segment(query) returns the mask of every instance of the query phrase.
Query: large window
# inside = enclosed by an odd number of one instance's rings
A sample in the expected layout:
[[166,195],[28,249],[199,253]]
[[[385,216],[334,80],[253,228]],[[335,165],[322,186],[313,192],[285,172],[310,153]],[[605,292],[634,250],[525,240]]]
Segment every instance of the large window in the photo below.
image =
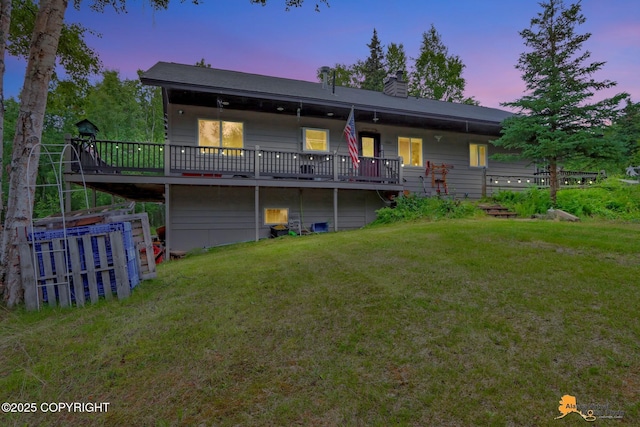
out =
[[284,224],[288,224],[288,208],[264,208],[264,221],[265,225]]
[[399,137],[398,140],[398,150],[399,156],[403,157],[403,162],[405,166],[423,166],[423,157],[422,140],[421,138]]
[[473,143],[469,145],[470,153],[470,167],[487,167],[487,144],[475,144]]
[[329,151],[329,130],[325,129],[303,128],[303,151],[318,151],[325,152]]
[[[221,150],[223,154],[240,155],[242,150],[233,150],[243,148],[244,144],[243,129],[243,123],[226,121],[198,119],[198,146],[203,147],[223,148],[226,150]],[[204,153],[217,153],[219,150],[200,150]]]

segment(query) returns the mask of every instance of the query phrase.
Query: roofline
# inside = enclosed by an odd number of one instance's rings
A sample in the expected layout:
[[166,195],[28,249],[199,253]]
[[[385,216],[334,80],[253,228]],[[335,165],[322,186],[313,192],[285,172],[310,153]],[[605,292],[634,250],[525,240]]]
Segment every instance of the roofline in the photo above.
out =
[[417,118],[427,118],[440,119],[460,123],[475,123],[479,124],[501,126],[502,121],[486,120],[467,118],[456,116],[439,114],[419,112],[412,110],[400,110],[398,109],[336,101],[334,102],[313,98],[275,94],[270,93],[244,90],[238,90],[220,87],[171,82],[164,80],[152,79],[141,76],[141,81],[143,84],[160,87],[164,90],[182,90],[234,96],[245,96],[253,98],[266,98],[271,100],[287,102],[304,102],[314,105],[349,109],[353,106],[356,110],[384,113],[392,115],[402,115]]

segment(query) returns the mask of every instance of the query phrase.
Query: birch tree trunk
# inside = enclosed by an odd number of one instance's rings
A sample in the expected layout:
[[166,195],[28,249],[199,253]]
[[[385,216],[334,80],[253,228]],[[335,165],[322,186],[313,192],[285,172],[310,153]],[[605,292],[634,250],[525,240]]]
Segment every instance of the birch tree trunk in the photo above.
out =
[[[4,208],[3,184],[4,178],[3,158],[4,156],[3,150],[4,142],[4,90],[5,56],[7,41],[9,37],[12,7],[12,0],[0,0],[0,219]],[[0,295],[2,295],[2,285],[0,281]],[[2,232],[0,229],[0,241],[2,238]]]
[[33,167],[28,172],[27,167],[28,157],[34,147],[32,162],[38,160],[40,152],[38,144],[41,140],[49,84],[55,64],[57,50],[68,0],[40,0],[32,39],[16,128],[9,174],[9,189],[4,231],[1,244],[4,291],[4,300],[9,308],[22,301],[23,295],[17,243],[17,228],[29,225],[33,206],[28,202],[33,200],[37,174],[37,168]]

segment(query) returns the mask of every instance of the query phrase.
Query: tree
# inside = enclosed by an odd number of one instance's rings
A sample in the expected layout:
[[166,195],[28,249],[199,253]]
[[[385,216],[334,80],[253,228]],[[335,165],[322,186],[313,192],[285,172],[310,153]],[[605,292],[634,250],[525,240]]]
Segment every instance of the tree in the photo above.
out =
[[404,48],[403,44],[390,43],[387,48],[385,60],[386,62],[386,75],[395,75],[399,71],[403,71],[403,77],[405,80],[408,78],[407,63],[407,57]]
[[424,32],[419,56],[415,59],[415,63],[411,75],[408,93],[412,96],[452,102],[464,102],[463,94],[466,82],[462,75],[465,66],[457,55],[450,55],[447,48],[442,41],[440,35],[433,24],[428,32]]
[[[68,0],[39,0],[28,52],[28,58],[16,127],[9,177],[9,191],[5,224],[0,247],[1,280],[0,291],[7,306],[11,307],[22,301],[22,287],[17,246],[15,242],[17,229],[28,225],[31,208],[28,200],[33,200],[34,186],[36,179],[36,171],[27,171],[27,160],[32,148],[35,159],[39,158],[39,143],[41,139],[49,86],[53,73],[64,25],[64,17],[68,4]],[[12,9],[11,0],[0,0],[0,55],[0,82],[4,76],[4,60],[5,48],[11,24]],[[124,10],[125,0],[95,0],[91,7],[97,11],[102,11],[108,5],[119,11]],[[149,0],[154,9],[164,9],[168,7],[168,0]],[[297,7],[302,5],[303,0],[285,0],[286,7]],[[265,4],[267,0],[252,0],[253,3]],[[3,87],[0,85],[0,100],[3,100]],[[74,0],[76,7],[80,6],[80,0]],[[319,1],[328,5],[326,0]],[[191,0],[197,4],[198,0]]]
[[550,192],[552,201],[555,205],[558,186],[557,169],[563,161],[575,161],[618,158],[624,151],[623,145],[604,137],[604,129],[618,116],[618,104],[629,95],[624,93],[593,103],[588,102],[596,91],[613,87],[616,83],[608,80],[597,81],[592,78],[593,74],[602,68],[604,62],[585,63],[591,56],[589,51],[583,51],[583,45],[592,34],[578,34],[575,27],[586,22],[579,3],[565,7],[562,0],[549,0],[541,3],[543,9],[531,22],[531,27],[519,32],[530,51],[521,54],[516,68],[521,71],[528,93],[516,101],[501,104],[517,109],[519,113],[504,122],[501,138],[493,142],[496,146],[516,151],[514,155],[505,155],[498,157],[504,159],[524,159],[547,162],[550,173]]
[[[360,87],[360,83],[357,79],[356,71],[353,66],[337,63],[333,67],[329,67],[329,84],[338,86],[351,87]],[[323,80],[322,68],[317,69],[317,75],[318,81],[322,82]]]
[[640,166],[640,103],[632,103],[631,100],[627,100],[627,104],[623,110],[621,116],[612,127],[610,138],[620,142],[624,147],[625,150],[623,167],[628,167],[630,164],[634,166]]
[[357,68],[362,74],[362,81],[361,88],[369,90],[382,91],[384,87],[384,80],[386,76],[386,69],[383,48],[378,38],[376,29],[374,27],[372,38],[370,42],[367,46],[370,50],[369,56],[365,61],[358,64]]

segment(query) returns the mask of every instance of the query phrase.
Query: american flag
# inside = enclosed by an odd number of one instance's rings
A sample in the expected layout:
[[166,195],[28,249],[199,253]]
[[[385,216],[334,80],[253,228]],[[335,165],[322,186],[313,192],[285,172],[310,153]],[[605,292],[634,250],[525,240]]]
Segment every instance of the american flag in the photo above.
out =
[[358,159],[358,146],[355,128],[354,111],[353,106],[344,129],[344,134],[348,144],[348,148],[349,154],[351,158],[353,166],[356,170],[359,166]]

